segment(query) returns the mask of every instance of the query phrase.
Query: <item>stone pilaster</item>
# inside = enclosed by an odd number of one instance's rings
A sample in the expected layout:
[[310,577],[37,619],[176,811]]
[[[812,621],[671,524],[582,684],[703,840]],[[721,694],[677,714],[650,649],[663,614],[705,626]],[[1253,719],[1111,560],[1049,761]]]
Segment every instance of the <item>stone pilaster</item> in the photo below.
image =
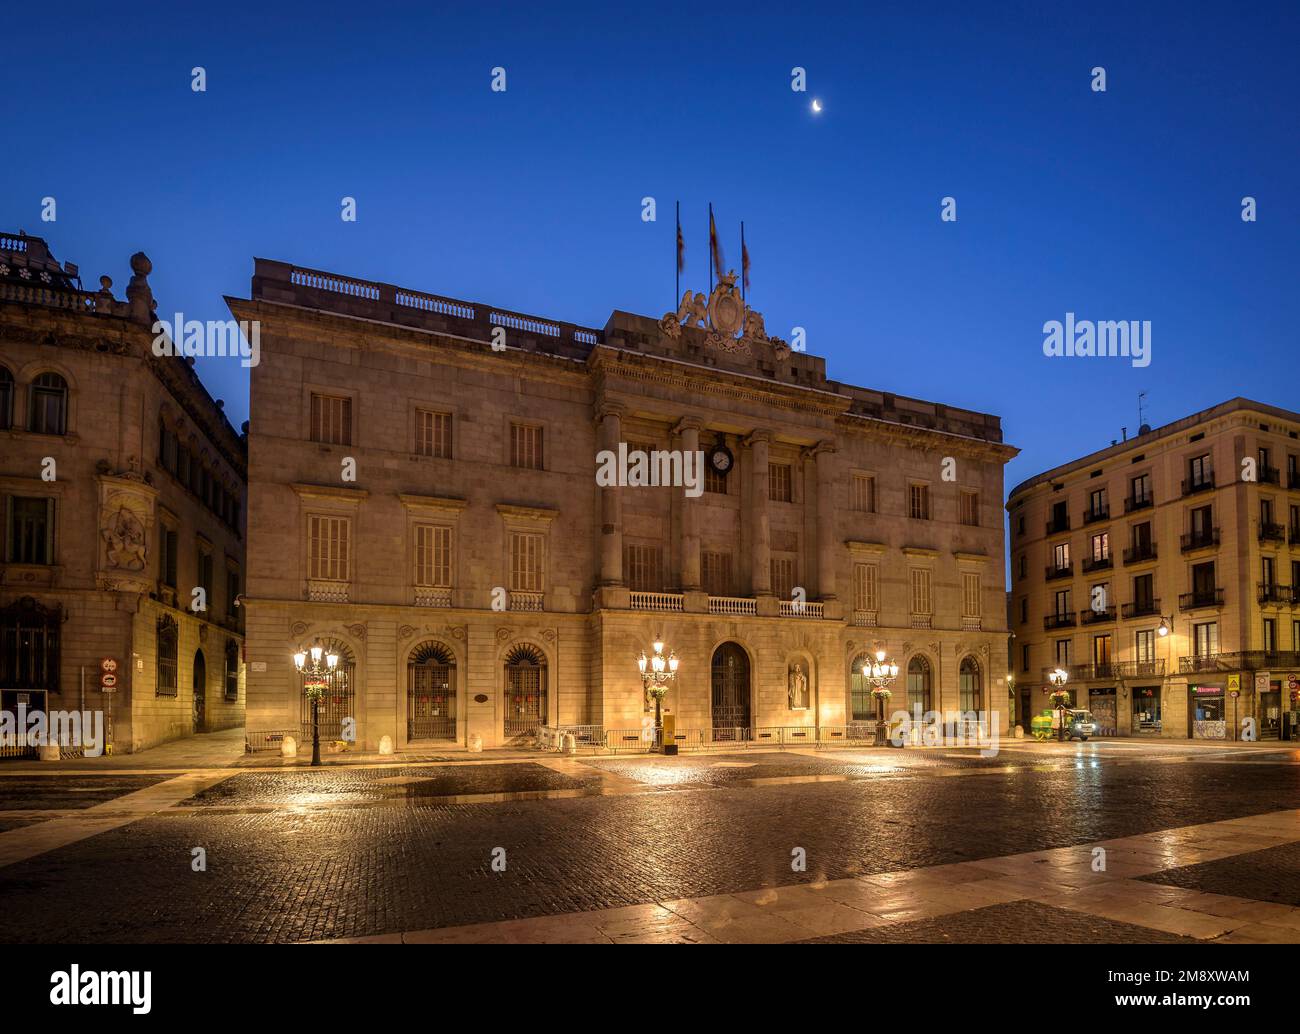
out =
[[[623,572],[623,523],[621,486],[615,485],[601,487],[601,524],[600,585],[610,587],[622,587],[624,583]],[[615,403],[603,403],[598,411],[600,450],[617,453],[622,438],[621,421],[625,408]]]
[[817,478],[817,496],[816,515],[818,562],[818,589],[822,602],[836,601],[836,561],[837,553],[834,530],[835,447],[830,441],[823,441],[814,450]]
[[769,446],[772,435],[768,430],[756,430],[745,440],[751,451],[752,469],[751,508],[750,517],[753,547],[751,557],[751,591],[755,597],[771,597],[771,589],[769,495]]
[[[698,591],[701,587],[700,510],[698,498],[692,498],[683,491],[681,504],[680,541],[680,586],[683,593]],[[682,419],[674,429],[678,442],[677,446],[684,456],[694,457],[699,451],[699,434],[703,424],[698,418],[687,417]],[[702,484],[704,473],[701,464],[696,472]]]

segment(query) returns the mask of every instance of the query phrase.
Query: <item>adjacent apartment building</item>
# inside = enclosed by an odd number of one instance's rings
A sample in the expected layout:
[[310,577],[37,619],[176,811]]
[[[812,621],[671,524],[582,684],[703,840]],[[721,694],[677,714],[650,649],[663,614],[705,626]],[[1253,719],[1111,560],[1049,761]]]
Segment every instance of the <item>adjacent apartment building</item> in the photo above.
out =
[[1090,708],[1105,727],[1120,735],[1218,739],[1290,737],[1297,714],[1296,674],[1300,671],[1300,413],[1237,398],[1160,428],[1143,427],[1138,436],[1035,476],[1017,486],[1009,496],[1012,631],[1021,717],[1047,708],[1048,671],[1065,669],[1076,705]]
[[[769,335],[730,275],[659,320],[615,310],[602,328],[584,326],[258,258],[249,299],[227,299],[234,316],[260,324],[263,361],[252,371],[247,612],[249,743],[270,750],[286,735],[307,736],[310,710],[292,655],[318,641],[341,658],[322,704],[322,735],[373,749],[387,736],[398,750],[435,742],[503,744],[550,726],[595,726],[635,737],[651,710],[636,661],[660,637],[681,663],[665,703],[683,740],[823,736],[876,713],[860,668],[880,648],[901,666],[891,706],[993,711],[1006,723],[1003,466],[1012,455],[996,417],[829,380],[822,360]],[[699,453],[705,462],[694,485],[662,483],[692,472],[680,462]],[[600,453],[626,458],[614,479],[599,480]]]
[[[190,359],[155,354],[150,260],[137,252],[124,302],[113,297],[111,279],[101,276],[99,291],[83,291],[75,267],[57,262],[42,239],[19,234],[0,234],[0,506],[5,528],[0,566],[0,707],[15,714],[19,703],[33,709],[104,711],[115,751],[134,751],[193,732],[241,725],[244,715],[241,615],[237,605],[243,582],[246,445],[197,378]],[[28,747],[10,746],[6,753],[32,753]]]

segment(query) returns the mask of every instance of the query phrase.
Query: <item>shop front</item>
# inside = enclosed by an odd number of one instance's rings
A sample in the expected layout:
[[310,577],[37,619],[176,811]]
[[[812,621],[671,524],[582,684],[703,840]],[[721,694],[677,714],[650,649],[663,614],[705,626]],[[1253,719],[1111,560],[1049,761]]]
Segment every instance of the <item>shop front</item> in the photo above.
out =
[[1160,735],[1162,730],[1161,685],[1133,687],[1131,695],[1131,732],[1135,735]]
[[1224,740],[1228,738],[1227,696],[1223,685],[1193,684],[1188,687],[1188,736],[1193,739]]
[[1117,699],[1116,688],[1112,687],[1090,688],[1088,695],[1088,707],[1092,714],[1097,725],[1097,736],[1114,736],[1118,734],[1117,721]]

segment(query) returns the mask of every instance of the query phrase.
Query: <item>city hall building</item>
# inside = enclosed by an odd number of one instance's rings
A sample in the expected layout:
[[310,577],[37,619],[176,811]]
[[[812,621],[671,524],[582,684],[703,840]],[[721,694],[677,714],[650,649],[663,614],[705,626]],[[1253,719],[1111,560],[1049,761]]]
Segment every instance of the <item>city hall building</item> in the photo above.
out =
[[[0,233],[0,512],[5,526],[0,562],[0,708],[11,714],[39,710],[104,712],[105,731],[115,752],[132,752],[192,733],[241,726],[244,716],[241,616],[236,602],[243,588],[246,445],[197,377],[192,360],[154,353],[155,302],[148,280],[152,265],[143,253],[133,255],[125,301],[114,297],[107,275],[95,292],[82,289],[76,267],[56,261],[43,238]],[[35,754],[30,744],[0,745],[0,756]]]
[[1075,704],[1092,710],[1106,734],[1219,740],[1245,737],[1250,718],[1256,739],[1300,738],[1300,414],[1239,397],[1158,428],[1141,427],[1138,435],[1030,478],[1010,493],[1013,655],[1022,716],[1047,708],[1048,672],[1063,669]]
[[341,658],[321,703],[322,739],[342,738],[372,751],[388,736],[396,748],[521,741],[542,727],[595,726],[617,740],[636,735],[652,711],[636,662],[660,637],[681,663],[664,703],[683,743],[785,736],[805,743],[877,713],[860,668],[880,648],[901,666],[891,706],[995,712],[1005,732],[1007,713],[1002,466],[1013,454],[995,417],[828,380],[823,360],[768,334],[730,274],[659,319],[617,311],[598,329],[259,258],[249,299],[227,299],[235,318],[260,324],[262,361],[252,372],[247,606],[249,743],[255,750],[310,733],[310,708],[292,654],[318,642]]

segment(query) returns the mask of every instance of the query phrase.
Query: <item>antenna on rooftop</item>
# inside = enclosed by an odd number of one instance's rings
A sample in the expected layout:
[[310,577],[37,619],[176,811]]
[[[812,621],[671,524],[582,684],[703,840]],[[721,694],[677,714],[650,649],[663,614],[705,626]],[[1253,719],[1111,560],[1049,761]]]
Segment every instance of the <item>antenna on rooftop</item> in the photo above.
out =
[[1139,419],[1138,424],[1139,428],[1145,426],[1146,422],[1144,418],[1144,400],[1146,397],[1146,391],[1138,392],[1137,398],[1138,404],[1138,413]]

